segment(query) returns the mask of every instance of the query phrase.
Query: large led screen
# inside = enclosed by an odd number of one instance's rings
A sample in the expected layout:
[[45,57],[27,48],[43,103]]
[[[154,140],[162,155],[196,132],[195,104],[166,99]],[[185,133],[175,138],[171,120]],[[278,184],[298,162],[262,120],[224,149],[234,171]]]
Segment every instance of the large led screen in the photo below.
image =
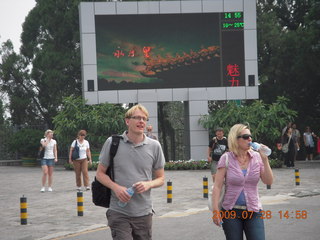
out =
[[244,86],[244,59],[243,26],[243,18],[242,13],[192,13],[188,14],[106,15],[95,15],[97,58],[98,90],[152,89],[163,88],[183,88],[206,87],[237,86]]

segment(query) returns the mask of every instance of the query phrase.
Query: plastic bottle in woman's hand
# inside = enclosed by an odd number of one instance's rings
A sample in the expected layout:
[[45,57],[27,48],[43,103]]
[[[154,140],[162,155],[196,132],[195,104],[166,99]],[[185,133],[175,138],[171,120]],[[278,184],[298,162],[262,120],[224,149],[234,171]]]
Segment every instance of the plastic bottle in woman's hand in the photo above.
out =
[[267,156],[269,156],[272,152],[270,148],[264,145],[260,144],[256,142],[251,142],[249,143],[253,150],[257,151],[261,151],[262,152]]

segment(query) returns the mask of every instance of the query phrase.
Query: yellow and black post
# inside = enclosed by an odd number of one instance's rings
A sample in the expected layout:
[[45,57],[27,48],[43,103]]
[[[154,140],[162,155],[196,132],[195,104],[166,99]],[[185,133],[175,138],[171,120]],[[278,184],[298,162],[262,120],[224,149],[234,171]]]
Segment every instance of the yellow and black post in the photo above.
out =
[[295,180],[296,186],[300,185],[300,176],[299,169],[295,169]]
[[79,191],[77,193],[77,206],[78,216],[83,216],[84,207],[83,202],[83,192]]
[[204,198],[208,198],[208,179],[205,175],[205,177],[203,177],[203,196]]
[[28,216],[27,211],[27,198],[23,196],[23,197],[20,198],[20,211],[21,225],[27,225],[27,220]]
[[169,180],[167,183],[167,203],[172,203],[172,191],[173,187],[172,186],[172,182]]

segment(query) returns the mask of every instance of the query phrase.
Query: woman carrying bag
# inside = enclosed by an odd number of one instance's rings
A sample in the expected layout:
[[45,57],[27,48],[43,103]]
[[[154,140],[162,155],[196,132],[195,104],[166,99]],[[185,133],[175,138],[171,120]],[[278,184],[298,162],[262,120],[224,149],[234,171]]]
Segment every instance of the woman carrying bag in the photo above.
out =
[[[77,139],[73,141],[70,148],[69,157],[69,163],[74,165],[74,169],[76,178],[77,191],[81,191],[82,182],[81,181],[81,172],[83,179],[84,187],[86,190],[90,190],[89,176],[88,171],[88,163],[92,165],[92,161],[90,147],[89,142],[85,139],[87,132],[84,130],[80,130],[77,135]],[[75,150],[79,152],[78,156],[74,159],[72,157]]]
[[299,148],[299,146],[295,138],[292,133],[292,128],[290,127],[288,127],[285,132],[282,138],[283,140],[282,146],[282,150],[284,154],[285,165],[289,168],[293,168],[295,166],[294,163],[295,155],[297,151]]
[[[236,239],[243,239],[244,232],[247,240],[264,240],[265,236],[264,223],[262,217],[262,207],[258,192],[258,184],[261,179],[264,184],[272,185],[273,179],[273,174],[269,164],[268,158],[263,152],[256,152],[251,149],[250,144],[252,140],[251,132],[247,126],[242,124],[236,124],[230,130],[228,137],[228,142],[229,152],[225,153],[220,159],[217,166],[217,170],[214,187],[212,195],[213,203],[213,222],[218,226],[222,226],[227,240]],[[218,204],[223,184],[225,180],[225,193],[221,210]]]

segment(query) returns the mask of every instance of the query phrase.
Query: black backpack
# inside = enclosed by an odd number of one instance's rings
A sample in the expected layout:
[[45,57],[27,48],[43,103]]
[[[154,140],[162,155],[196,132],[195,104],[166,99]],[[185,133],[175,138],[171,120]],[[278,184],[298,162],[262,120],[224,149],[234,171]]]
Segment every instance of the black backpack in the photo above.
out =
[[[95,178],[91,185],[92,193],[92,200],[95,205],[107,208],[109,208],[110,204],[111,193],[111,189],[100,183],[95,176]],[[113,159],[117,152],[120,140],[122,136],[115,135],[113,136],[112,137],[112,141],[110,151],[110,164],[108,168],[106,173],[110,178],[113,182],[114,178],[114,174],[113,165],[114,163]]]

